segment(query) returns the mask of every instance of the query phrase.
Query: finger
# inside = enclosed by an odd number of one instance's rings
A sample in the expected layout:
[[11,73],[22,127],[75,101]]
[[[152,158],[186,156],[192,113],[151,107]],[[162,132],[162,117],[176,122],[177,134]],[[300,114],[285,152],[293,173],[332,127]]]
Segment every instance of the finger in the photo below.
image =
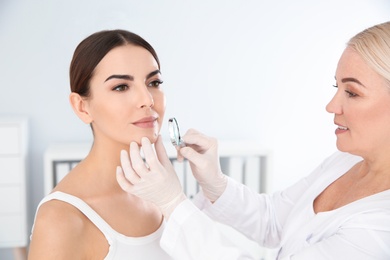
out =
[[156,154],[154,151],[154,149],[149,139],[145,137],[141,138],[142,149],[145,157],[146,162],[149,166],[151,170],[156,170],[156,166],[157,168],[159,165],[159,163],[157,159]]
[[191,128],[187,130],[186,134],[200,134],[201,132],[193,128]]
[[187,146],[180,149],[180,151],[181,155],[192,163],[196,165],[201,165],[203,162],[203,156],[196,151],[192,148]]
[[126,178],[121,167],[119,166],[117,166],[116,171],[116,178],[118,183],[123,190],[127,192],[131,192],[133,186]]
[[132,167],[128,153],[124,150],[122,150],[120,154],[120,159],[122,167],[121,170],[122,171],[124,172],[124,175],[127,180],[133,184],[139,183],[141,179],[139,175],[136,173]]
[[125,174],[127,174],[129,172],[133,171],[130,160],[128,154],[125,150],[121,150],[120,155],[120,159],[121,165]]
[[166,166],[171,164],[171,163],[168,156],[165,148],[163,144],[161,136],[159,135],[155,143],[155,147],[157,156],[159,161],[160,161],[162,165]]
[[143,175],[144,175],[149,171],[148,167],[145,165],[144,161],[141,156],[140,151],[140,149],[137,143],[133,142],[130,145],[130,159],[131,165],[134,170],[138,175],[141,179]]
[[177,148],[177,161],[179,162],[183,162],[184,161],[184,157],[181,153],[181,151],[180,153],[181,148]]
[[185,138],[188,138],[188,136],[197,136],[201,134],[200,132],[196,130],[191,128],[192,129],[188,129],[184,135],[182,136],[183,142]]
[[212,138],[205,135],[193,129],[191,129],[187,131],[187,132],[182,138],[186,145],[196,145],[200,147],[201,149],[206,150],[210,147],[212,146]]

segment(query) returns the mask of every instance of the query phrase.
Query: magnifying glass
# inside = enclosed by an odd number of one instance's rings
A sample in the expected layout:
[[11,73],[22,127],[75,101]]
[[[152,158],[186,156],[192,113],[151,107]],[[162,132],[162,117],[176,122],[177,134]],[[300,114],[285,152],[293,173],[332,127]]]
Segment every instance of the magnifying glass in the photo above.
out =
[[170,118],[168,122],[169,133],[171,141],[174,146],[184,147],[185,145],[184,141],[182,140],[180,135],[179,128],[177,121],[175,118]]

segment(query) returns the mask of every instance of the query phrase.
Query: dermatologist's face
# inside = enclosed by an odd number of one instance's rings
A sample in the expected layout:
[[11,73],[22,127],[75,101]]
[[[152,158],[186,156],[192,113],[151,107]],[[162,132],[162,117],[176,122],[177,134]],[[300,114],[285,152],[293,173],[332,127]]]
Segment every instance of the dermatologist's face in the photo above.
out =
[[141,137],[145,136],[149,138],[152,143],[156,140],[162,124],[165,110],[165,96],[161,88],[162,78],[158,65],[152,54],[142,47],[130,45],[113,48],[101,61],[96,67],[90,82],[91,92],[91,96],[88,101],[88,109],[93,120],[92,123],[95,138],[105,138],[112,139],[125,144],[129,144],[132,140],[140,143]]
[[390,144],[390,91],[384,79],[369,67],[356,52],[349,48],[347,48],[342,55],[339,61],[336,73],[337,92],[326,108],[329,113],[334,113],[334,123],[338,126],[336,130],[337,142],[337,146],[339,150],[362,156],[374,155],[380,153],[389,148]]

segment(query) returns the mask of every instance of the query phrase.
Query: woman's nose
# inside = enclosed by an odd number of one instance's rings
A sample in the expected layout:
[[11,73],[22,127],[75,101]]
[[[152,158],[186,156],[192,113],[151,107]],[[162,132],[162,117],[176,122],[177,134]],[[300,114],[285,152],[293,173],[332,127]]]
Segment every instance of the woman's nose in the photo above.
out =
[[150,100],[150,102],[148,102],[140,107],[142,108],[147,107],[148,108],[149,107],[150,108],[154,106],[154,101],[152,97]]
[[149,108],[154,106],[154,101],[152,93],[149,91],[147,87],[142,87],[139,92],[139,107],[144,108]]

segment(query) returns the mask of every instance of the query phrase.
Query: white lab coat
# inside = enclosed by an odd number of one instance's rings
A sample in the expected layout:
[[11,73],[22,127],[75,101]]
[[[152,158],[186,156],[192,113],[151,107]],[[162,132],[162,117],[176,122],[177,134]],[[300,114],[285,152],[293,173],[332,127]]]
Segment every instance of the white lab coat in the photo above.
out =
[[324,189],[362,159],[347,153],[336,152],[315,169],[312,174],[285,190],[272,195],[258,194],[229,178],[226,190],[213,205],[201,194],[194,200],[195,204],[187,200],[180,204],[175,210],[168,221],[160,243],[164,250],[175,259],[214,260],[235,260],[253,259],[250,255],[235,246],[222,236],[217,227],[214,220],[233,227],[248,237],[263,246],[280,248],[277,259],[317,260],[326,259],[352,259],[356,260],[383,259],[390,259],[390,189],[359,200],[332,211],[315,214],[313,207],[313,201]]

